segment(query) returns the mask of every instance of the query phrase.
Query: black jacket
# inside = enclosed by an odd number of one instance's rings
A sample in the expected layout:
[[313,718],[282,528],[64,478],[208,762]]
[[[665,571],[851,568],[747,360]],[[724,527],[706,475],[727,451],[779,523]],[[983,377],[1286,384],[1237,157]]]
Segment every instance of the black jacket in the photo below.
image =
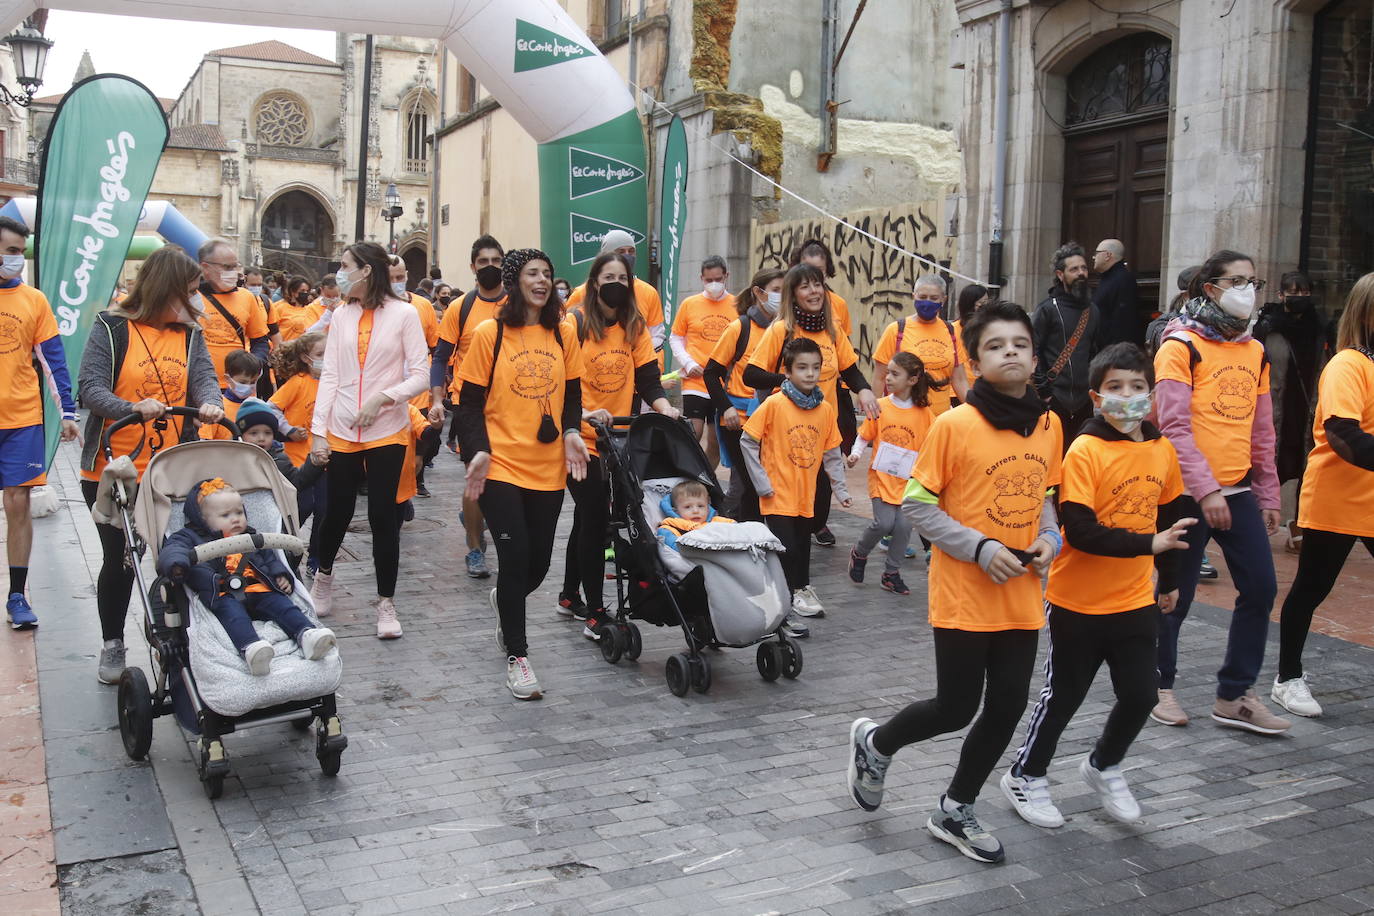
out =
[[[1070,414],[1087,408],[1089,404],[1089,364],[1099,348],[1100,315],[1091,302],[1081,303],[1067,295],[1063,288],[1056,285],[1037,307],[1031,317],[1034,334],[1034,346],[1037,363],[1033,376],[1034,387],[1056,412]],[[1050,379],[1048,375],[1073,333],[1085,306],[1090,312],[1084,333],[1057,377]]]
[[1100,347],[1122,341],[1140,344],[1143,338],[1139,313],[1137,281],[1124,262],[1117,262],[1102,275],[1099,284],[1093,296],[1093,302],[1099,312],[1102,324]]

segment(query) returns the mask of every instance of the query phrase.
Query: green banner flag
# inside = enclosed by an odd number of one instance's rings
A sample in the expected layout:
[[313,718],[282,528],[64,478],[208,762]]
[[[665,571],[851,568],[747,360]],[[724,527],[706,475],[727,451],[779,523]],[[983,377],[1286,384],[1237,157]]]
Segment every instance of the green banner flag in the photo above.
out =
[[[54,311],[73,383],[78,376],[80,359],[95,316],[107,306],[127,254],[168,135],[168,124],[160,102],[143,84],[122,75],[101,74],[82,81],[65,94],[52,119],[42,163],[35,230],[35,283],[48,299]],[[54,454],[60,430],[56,418],[60,416],[48,384],[44,389],[48,467]]]
[[678,300],[678,279],[682,242],[688,211],[686,193],[688,170],[688,147],[684,124],[680,116],[674,116],[668,127],[663,162],[659,230],[660,260],[661,269],[660,294],[664,302],[666,320],[671,327],[673,310]]

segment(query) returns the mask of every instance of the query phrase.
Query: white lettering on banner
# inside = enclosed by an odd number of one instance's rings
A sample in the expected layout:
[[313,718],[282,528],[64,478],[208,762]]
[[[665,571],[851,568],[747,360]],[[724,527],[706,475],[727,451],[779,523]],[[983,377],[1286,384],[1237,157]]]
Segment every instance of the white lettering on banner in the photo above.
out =
[[85,235],[75,252],[81,261],[69,279],[64,279],[59,286],[59,295],[64,305],[58,307],[59,331],[65,337],[77,332],[81,308],[87,301],[91,276],[98,264],[107,239],[115,239],[121,234],[113,221],[116,203],[128,203],[132,194],[122,183],[126,175],[130,150],[136,147],[135,137],[127,132],[121,132],[113,139],[106,139],[105,144],[110,157],[108,163],[99,169],[101,202],[97,203],[89,215],[73,214],[73,222],[88,225],[96,235]]
[[683,174],[683,163],[680,161],[675,164],[673,195],[673,214],[669,229],[671,236],[671,248],[674,260],[679,249],[680,215],[683,192],[685,187],[685,182]]
[[587,52],[581,46],[574,44],[563,44],[556,39],[545,41],[517,38],[516,45],[516,51],[552,54],[556,57],[565,57],[570,58],[582,56]]
[[638,177],[638,170],[630,168],[622,168],[606,165],[596,167],[572,166],[572,178],[600,178],[608,180],[619,181],[629,180]]
[[578,243],[593,243],[600,244],[604,236],[604,233],[580,231],[573,231],[573,242]]

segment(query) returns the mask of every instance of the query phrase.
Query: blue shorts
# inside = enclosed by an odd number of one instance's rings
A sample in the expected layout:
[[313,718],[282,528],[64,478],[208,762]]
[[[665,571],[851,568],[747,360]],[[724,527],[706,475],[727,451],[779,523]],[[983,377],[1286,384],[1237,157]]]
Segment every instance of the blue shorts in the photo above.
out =
[[9,429],[0,429],[0,487],[38,486],[45,482],[45,444],[44,425],[38,425]]

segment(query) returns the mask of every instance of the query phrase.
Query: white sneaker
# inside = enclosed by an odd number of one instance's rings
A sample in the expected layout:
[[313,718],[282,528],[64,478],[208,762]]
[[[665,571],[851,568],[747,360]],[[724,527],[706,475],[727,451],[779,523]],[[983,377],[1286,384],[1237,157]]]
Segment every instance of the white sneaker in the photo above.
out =
[[332,615],[332,573],[327,574],[317,571],[313,579],[310,594],[316,618],[325,618]]
[[260,677],[268,675],[274,655],[274,650],[271,644],[262,640],[258,640],[244,648],[243,654],[251,675]]
[[331,629],[319,627],[304,630],[297,638],[304,657],[308,660],[319,660],[325,657],[336,645],[336,637]]
[[1279,681],[1276,676],[1271,692],[1271,699],[1276,703],[1291,713],[1306,717],[1320,717],[1323,711],[1321,705],[1313,698],[1304,675],[1284,681]]
[[518,699],[527,700],[539,699],[542,695],[538,682],[530,666],[527,658],[510,656],[508,660],[507,685],[514,697]]
[[792,604],[794,612],[803,617],[825,617],[825,610],[813,588],[809,585],[794,591]]
[[1087,784],[1096,791],[1103,807],[1110,816],[1123,823],[1135,823],[1141,819],[1142,813],[1139,805],[1130,790],[1119,766],[1111,766],[1099,770],[1091,764],[1090,757],[1085,757],[1080,765],[1080,772]]
[[1001,777],[1000,788],[1018,814],[1026,821],[1036,826],[1046,828],[1056,828],[1064,825],[1064,819],[1061,813],[1053,803],[1049,789],[1049,783],[1047,777],[1015,776],[1009,770]]

